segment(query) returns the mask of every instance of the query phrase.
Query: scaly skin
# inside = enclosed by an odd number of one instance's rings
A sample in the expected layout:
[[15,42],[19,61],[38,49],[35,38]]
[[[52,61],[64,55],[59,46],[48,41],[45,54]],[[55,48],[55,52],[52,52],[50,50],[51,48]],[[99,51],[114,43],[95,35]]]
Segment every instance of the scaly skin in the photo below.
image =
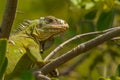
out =
[[[44,50],[44,43],[51,41],[54,37],[54,36],[59,34],[63,32],[70,27],[68,25],[65,21],[52,16],[48,16],[46,17],[42,17],[39,19],[33,20],[29,20],[25,22],[22,24],[21,25],[16,32],[16,33],[11,36],[10,39],[8,46],[8,52],[7,57],[9,62],[8,63],[8,67],[6,73],[6,80],[12,80],[14,76],[15,77],[19,76],[22,72],[24,70],[28,70],[28,67],[30,67],[31,63],[31,62],[36,64],[37,63],[41,60],[42,60],[40,55],[39,54],[39,49],[42,54]],[[40,49],[38,48],[39,46],[40,48]],[[28,66],[26,66],[27,64]]]

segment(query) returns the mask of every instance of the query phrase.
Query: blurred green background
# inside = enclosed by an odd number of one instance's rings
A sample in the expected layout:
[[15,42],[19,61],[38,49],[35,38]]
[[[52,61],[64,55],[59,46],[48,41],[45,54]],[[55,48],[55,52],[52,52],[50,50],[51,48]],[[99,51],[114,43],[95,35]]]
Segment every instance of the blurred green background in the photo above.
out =
[[[55,38],[55,43],[53,47],[49,50],[45,52],[48,53],[52,50],[58,45],[68,39],[78,34],[100,30],[100,31],[103,30],[113,27],[119,26],[120,24],[120,0],[18,0],[18,5],[15,20],[13,25],[12,32],[17,28],[19,24],[23,22],[25,20],[29,20],[38,19],[43,16],[50,16],[50,15],[63,19],[67,21],[70,27],[66,32],[58,37]],[[113,41],[109,41],[95,48],[90,51],[79,56],[73,59],[65,64],[60,66],[60,72],[65,71],[69,66],[74,64],[77,60],[82,59],[83,59],[70,73],[65,76],[60,76],[60,80],[96,80],[100,77],[108,77],[112,75],[114,75],[116,67],[120,62],[119,57],[120,59],[120,46],[119,46],[115,43]],[[74,41],[71,43],[65,46],[65,48],[61,50],[57,56],[58,56],[68,51],[74,47],[82,42],[86,41],[96,36],[88,36],[84,38],[79,40]],[[5,6],[6,2],[6,0],[1,0],[0,7],[0,22],[1,22]],[[119,40],[116,42],[119,43]],[[82,56],[86,56],[85,58]]]

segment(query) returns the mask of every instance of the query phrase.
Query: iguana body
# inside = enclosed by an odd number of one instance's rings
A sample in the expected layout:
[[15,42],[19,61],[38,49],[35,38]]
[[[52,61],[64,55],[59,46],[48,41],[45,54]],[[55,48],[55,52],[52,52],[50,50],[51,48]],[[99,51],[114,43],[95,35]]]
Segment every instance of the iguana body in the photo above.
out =
[[[21,25],[18,29],[15,34],[11,35],[10,40],[8,46],[8,52],[7,56],[9,60],[8,64],[8,68],[6,72],[9,78],[11,72],[12,72],[12,76],[14,76],[18,74],[19,74],[19,70],[17,73],[16,69],[18,69],[21,67],[20,66],[21,63],[23,67],[24,67],[22,63],[22,62],[27,65],[29,64],[27,64],[28,62],[30,60],[26,60],[27,62],[25,62],[24,57],[24,53],[27,53],[30,51],[33,51],[31,52],[36,54],[34,55],[39,58],[38,56],[41,56],[37,54],[39,50],[38,46],[39,47],[40,45],[41,50],[40,52],[42,53],[44,49],[44,43],[48,42],[53,39],[54,36],[63,32],[69,27],[67,23],[63,20],[56,18],[52,16],[48,16],[46,17],[41,17],[40,19],[32,20],[27,21],[22,24]],[[19,62],[20,64],[19,65],[18,64],[18,60]],[[30,54],[30,55],[34,56],[31,54]],[[34,58],[33,61],[34,63]],[[17,67],[18,65],[19,66],[19,67]],[[23,57],[23,61],[22,59]],[[14,69],[14,73],[13,71]],[[8,77],[7,79],[9,79]],[[29,47],[29,50],[28,49]],[[26,51],[27,49],[27,52]],[[14,68],[15,66],[15,69]]]

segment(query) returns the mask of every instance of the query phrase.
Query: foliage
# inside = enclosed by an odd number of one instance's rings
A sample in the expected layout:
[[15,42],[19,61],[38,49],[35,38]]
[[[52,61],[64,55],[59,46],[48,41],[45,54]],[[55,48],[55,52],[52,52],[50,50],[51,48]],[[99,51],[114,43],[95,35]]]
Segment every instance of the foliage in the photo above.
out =
[[119,76],[120,73],[119,68],[120,70],[120,66],[119,64],[116,70],[116,76],[114,73],[114,76],[109,76],[111,77],[107,78],[102,77],[97,80],[120,80],[120,74]]
[[[43,66],[45,64],[42,59],[41,56],[45,57],[57,46],[61,43],[70,38],[78,34],[89,32],[100,31],[107,29],[112,27],[119,26],[120,16],[120,1],[118,0],[30,0],[19,0],[17,11],[17,13],[13,27],[11,33],[12,31],[11,35],[18,26],[22,22],[27,19],[37,19],[42,16],[46,16],[51,15],[64,19],[69,23],[70,27],[70,29],[60,36],[55,38],[55,42],[53,46],[49,49],[45,51],[44,55],[39,55],[38,46],[35,42],[31,40],[17,39],[16,42],[18,44],[10,43],[8,45],[8,53],[6,49],[7,42],[5,39],[1,39],[0,42],[0,79],[2,79],[5,72],[6,76],[6,79],[10,79],[11,77],[20,80],[34,80],[34,79],[33,75],[29,72],[28,71],[24,71],[24,67],[26,69],[26,66],[23,65],[27,64],[28,66],[27,67],[31,67],[31,64],[39,64],[37,63],[38,61],[41,65],[39,66]],[[65,76],[64,77],[60,76],[59,80],[85,80],[89,79],[94,80],[119,80],[120,73],[118,64],[120,63],[119,59],[120,57],[119,40],[114,41],[109,41],[87,52],[86,54],[90,54],[88,57],[81,62],[75,68],[69,75]],[[55,57],[56,57],[70,50],[77,45],[90,39],[94,37],[95,36],[87,36],[87,37],[74,41],[67,45],[60,51],[58,53]],[[81,58],[82,58],[82,54],[76,58],[63,65],[61,65],[60,70],[60,71],[64,70]],[[3,0],[0,4],[0,13],[3,13],[5,1]],[[117,72],[117,75],[112,75],[115,74],[116,66],[118,66]],[[22,70],[22,74],[18,75],[17,73]],[[33,44],[29,46],[25,46],[29,43]],[[0,14],[0,18],[1,18],[3,14]],[[24,43],[25,43],[25,45],[21,45]],[[55,78],[55,80],[57,79],[59,78]]]
[[8,61],[6,57],[6,52],[7,40],[5,39],[0,39],[0,79],[4,78],[3,77],[3,75],[6,69],[8,62]]

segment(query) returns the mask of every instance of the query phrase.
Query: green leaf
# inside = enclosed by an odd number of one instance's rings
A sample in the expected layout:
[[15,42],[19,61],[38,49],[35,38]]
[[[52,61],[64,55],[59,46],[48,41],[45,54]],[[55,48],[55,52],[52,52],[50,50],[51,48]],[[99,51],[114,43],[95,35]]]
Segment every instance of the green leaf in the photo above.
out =
[[120,64],[119,64],[116,70],[116,76],[119,76],[120,78]]
[[89,12],[85,15],[85,19],[90,19],[90,20],[95,18],[96,16],[97,10],[96,9]]
[[120,80],[116,78],[116,76],[110,76],[110,79],[113,80]]
[[51,78],[51,80],[61,80],[58,78]]
[[0,71],[0,80],[3,78],[3,75],[7,67],[8,61],[7,57],[6,59],[5,57],[4,63],[3,63],[1,68]]
[[35,80],[34,76],[31,72],[27,71],[25,71],[22,75],[20,79],[21,80]]
[[93,23],[94,22],[91,22],[87,21],[89,22],[85,21],[81,21],[80,23],[81,29],[81,33],[91,32],[95,31],[95,27]]
[[101,77],[97,80],[104,80],[106,79]]
[[6,69],[7,65],[7,59],[5,57],[6,53],[6,49],[7,41],[6,39],[0,39],[0,80],[1,80]]
[[1,67],[4,62],[6,51],[7,40],[5,39],[0,39],[0,69]]
[[99,17],[98,21],[97,22],[97,29],[99,30],[103,30],[107,29],[111,27],[113,23],[115,10],[111,10],[107,12],[102,12],[100,16]]

